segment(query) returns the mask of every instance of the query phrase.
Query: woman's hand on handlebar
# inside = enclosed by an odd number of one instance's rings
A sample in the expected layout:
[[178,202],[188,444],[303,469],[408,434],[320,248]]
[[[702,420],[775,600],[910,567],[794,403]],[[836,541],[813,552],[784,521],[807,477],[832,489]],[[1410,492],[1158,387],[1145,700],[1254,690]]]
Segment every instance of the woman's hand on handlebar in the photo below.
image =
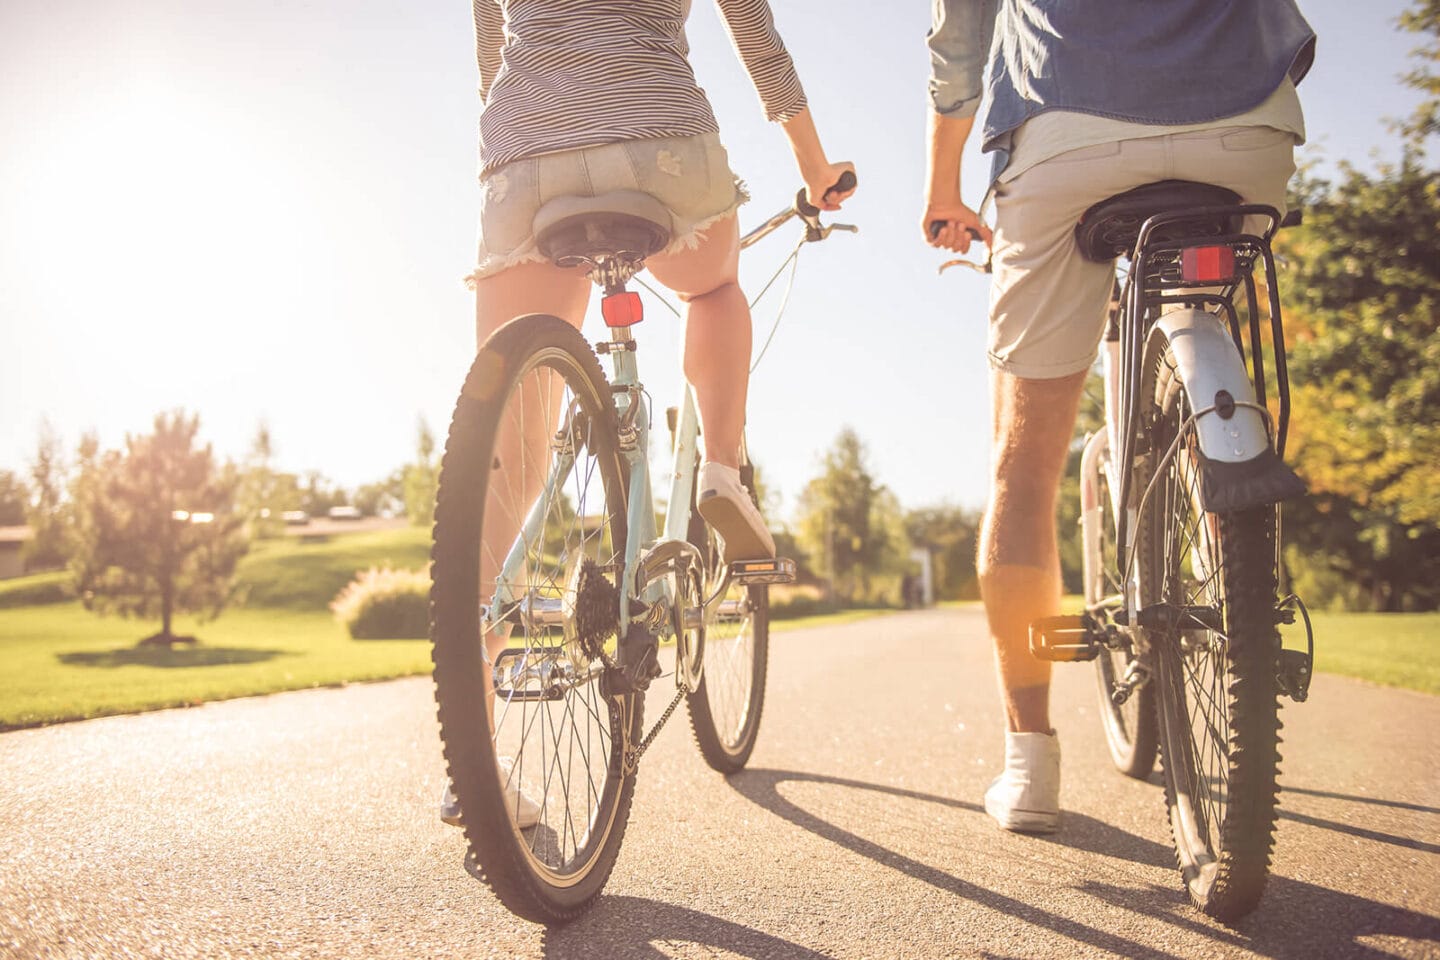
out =
[[989,245],[993,242],[992,230],[984,224],[973,210],[958,201],[947,203],[932,201],[927,204],[922,218],[921,226],[926,242],[934,247],[946,249],[962,254],[967,253],[972,241],[978,239]]
[[[814,206],[823,211],[832,211],[839,210],[843,202],[853,194],[856,188],[854,177],[854,164],[850,162],[830,163],[826,162],[811,169],[802,171],[808,201]],[[848,187],[840,181],[846,172],[853,175],[847,179]]]

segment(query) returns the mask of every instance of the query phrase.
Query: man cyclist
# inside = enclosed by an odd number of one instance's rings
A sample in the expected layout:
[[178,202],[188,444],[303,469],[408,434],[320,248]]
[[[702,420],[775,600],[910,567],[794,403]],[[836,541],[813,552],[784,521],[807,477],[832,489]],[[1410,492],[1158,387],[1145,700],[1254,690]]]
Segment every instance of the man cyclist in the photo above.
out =
[[[928,167],[922,228],[930,245],[966,253],[973,232],[993,249],[988,346],[992,406],[991,487],[978,546],[979,581],[996,656],[1006,723],[1006,768],[985,793],[985,810],[1008,831],[1049,832],[1058,826],[1060,750],[1049,716],[1049,664],[1028,654],[1028,624],[1058,613],[1061,592],[1055,514],[1059,485],[1087,371],[1097,355],[1114,267],[1083,260],[1072,235],[1080,215],[1096,202],[1150,182],[1173,179],[1212,183],[1235,191],[1243,201],[1284,209],[1286,183],[1294,171],[1293,147],[1305,138],[1296,86],[1313,61],[1315,35],[1292,0],[1169,0],[1163,3],[1106,0],[1060,3],[1037,0],[933,0]],[[994,234],[961,199],[959,160],[984,97],[981,146],[994,160],[986,199],[995,201]]]

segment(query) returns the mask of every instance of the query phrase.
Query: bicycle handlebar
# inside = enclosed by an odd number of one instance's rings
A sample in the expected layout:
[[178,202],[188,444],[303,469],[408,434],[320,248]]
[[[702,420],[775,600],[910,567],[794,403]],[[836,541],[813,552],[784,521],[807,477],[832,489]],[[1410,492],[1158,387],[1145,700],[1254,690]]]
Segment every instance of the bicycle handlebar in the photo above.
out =
[[[807,226],[806,241],[823,240],[834,229],[857,233],[859,228],[846,224],[821,225],[818,218],[821,210],[807,202],[805,188],[800,188],[793,205],[779,212],[740,239],[740,248],[745,249],[767,236],[794,217],[799,216]],[[835,192],[847,192],[854,189],[857,181],[853,171],[845,171],[833,186],[826,190],[826,195]]]
[[[945,225],[947,221],[941,220],[933,220],[928,225],[928,235],[933,239],[938,236],[939,232]],[[965,232],[969,235],[972,240],[982,240],[981,234],[974,227],[966,227]]]
[[[848,193],[856,187],[857,179],[853,171],[848,170],[843,172],[835,184],[825,191],[824,197],[828,197],[832,193]],[[820,209],[812,205],[808,201],[805,188],[801,188],[797,193],[795,207],[796,212],[806,219],[818,216]]]

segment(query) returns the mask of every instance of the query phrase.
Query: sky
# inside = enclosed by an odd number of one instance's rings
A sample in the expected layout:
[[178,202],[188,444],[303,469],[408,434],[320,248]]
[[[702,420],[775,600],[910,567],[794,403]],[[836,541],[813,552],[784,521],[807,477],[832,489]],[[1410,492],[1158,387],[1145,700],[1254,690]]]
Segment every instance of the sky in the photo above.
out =
[[[477,94],[471,17],[466,5],[380,0],[3,0],[0,4],[0,469],[27,470],[46,421],[70,452],[89,429],[109,448],[149,429],[156,413],[178,407],[200,415],[202,436],[221,457],[243,458],[262,423],[270,429],[279,469],[319,472],[346,488],[378,480],[414,456],[421,419],[441,437],[475,347],[471,297],[460,283],[475,255]],[[771,0],[831,160],[854,160],[861,187],[837,218],[861,227],[803,251],[788,308],[750,388],[749,449],[789,515],[824,451],[847,425],[866,442],[872,473],[907,505],[983,505],[988,471],[984,278],[963,270],[936,276],[942,255],[921,243],[918,224],[924,163],[927,3],[844,0]],[[1417,98],[1396,81],[1418,39],[1393,28],[1403,0],[1300,0],[1319,37],[1316,66],[1300,87],[1310,140],[1299,155],[1326,170],[1343,160],[1368,169],[1398,153],[1383,118],[1406,114]],[[711,4],[696,2],[688,30],[697,77],[713,103],[733,166],[754,196],[740,217],[743,231],[788,204],[800,182],[780,128],[768,123]],[[679,323],[653,302],[639,332],[641,372],[658,411],[680,400]],[[788,253],[796,234],[786,229],[743,255],[741,285],[756,293]],[[988,165],[973,142],[961,178],[968,201],[978,203]],[[782,284],[755,308],[756,350],[770,332]],[[601,339],[596,297],[585,332]]]

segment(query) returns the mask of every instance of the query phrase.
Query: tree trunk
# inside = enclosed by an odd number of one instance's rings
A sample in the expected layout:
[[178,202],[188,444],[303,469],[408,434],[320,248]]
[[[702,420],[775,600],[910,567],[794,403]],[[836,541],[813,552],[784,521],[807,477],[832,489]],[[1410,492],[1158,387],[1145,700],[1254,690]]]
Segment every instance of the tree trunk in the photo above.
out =
[[173,587],[169,578],[165,578],[162,584],[162,635],[167,639],[173,637],[172,626],[173,600]]

